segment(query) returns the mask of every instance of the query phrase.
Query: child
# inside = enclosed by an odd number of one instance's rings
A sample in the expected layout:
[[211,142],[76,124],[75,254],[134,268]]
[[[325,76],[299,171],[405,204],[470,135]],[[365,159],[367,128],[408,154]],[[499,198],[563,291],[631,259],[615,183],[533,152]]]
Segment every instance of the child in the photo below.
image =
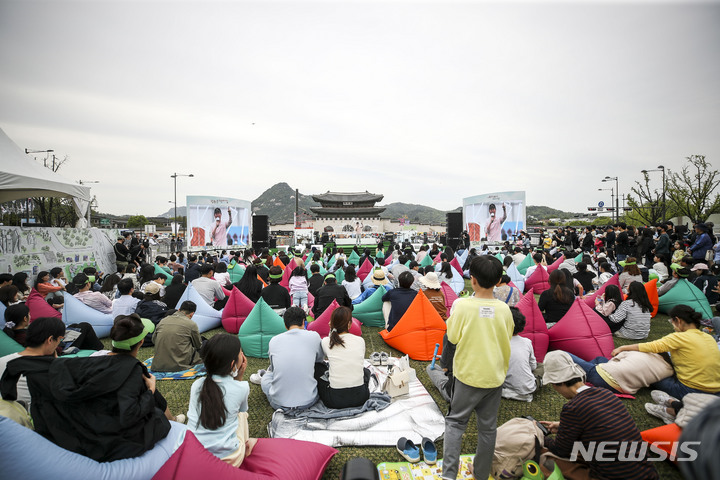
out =
[[223,262],[220,262],[214,265],[214,278],[222,287],[226,287],[232,288],[231,284],[230,275],[227,269],[227,264]]
[[508,275],[504,274],[494,289],[493,296],[497,299],[512,307],[516,305],[519,301],[519,290],[516,288],[509,285],[511,279]]
[[671,261],[672,264],[679,264],[682,259],[686,254],[686,253],[680,241],[675,241],[674,245],[674,249]]
[[507,373],[511,350],[510,341],[514,328],[510,307],[493,297],[493,288],[500,280],[503,272],[501,261],[488,255],[474,258],[470,265],[471,283],[475,296],[456,300],[447,323],[447,336],[449,342],[457,346],[453,360],[453,374],[455,378],[450,405],[450,413],[446,416],[445,425],[443,478],[457,478],[462,437],[472,412],[476,412],[478,428],[477,449],[473,464],[475,478],[487,478],[490,472],[496,435],[497,415],[500,403],[502,388]]
[[595,273],[588,270],[588,266],[586,262],[581,262],[576,264],[577,272],[572,276],[579,281],[583,288],[585,294],[586,294],[595,290],[593,283],[596,277]]
[[513,335],[510,341],[511,352],[508,371],[502,387],[502,398],[528,402],[532,402],[533,398],[533,393],[536,389],[537,385],[533,370],[538,367],[531,340],[517,335],[524,330],[526,323],[525,316],[515,307],[511,307],[512,314],[514,325]]
[[242,352],[240,342],[237,336],[226,334],[218,334],[209,339],[200,351],[207,371],[207,377],[196,380],[191,387],[188,417],[188,427],[202,444],[213,454],[237,468],[251,452],[258,439],[249,438],[247,417],[249,386],[242,378],[247,366],[247,360]]
[[342,282],[342,286],[344,286],[351,300],[354,300],[360,296],[362,292],[362,285],[361,281],[357,276],[355,269],[351,264],[345,270],[345,277]]
[[297,266],[292,272],[289,282],[289,288],[292,299],[292,305],[301,307],[307,314],[308,308],[308,285],[306,269],[302,266]]
[[653,268],[659,277],[658,280],[659,283],[665,282],[669,276],[668,268],[666,262],[666,256],[663,254],[656,254],[654,258],[654,262]]
[[608,285],[605,289],[604,295],[596,297],[595,302],[595,309],[607,322],[607,317],[609,317],[623,301],[622,295],[618,286],[614,285]]

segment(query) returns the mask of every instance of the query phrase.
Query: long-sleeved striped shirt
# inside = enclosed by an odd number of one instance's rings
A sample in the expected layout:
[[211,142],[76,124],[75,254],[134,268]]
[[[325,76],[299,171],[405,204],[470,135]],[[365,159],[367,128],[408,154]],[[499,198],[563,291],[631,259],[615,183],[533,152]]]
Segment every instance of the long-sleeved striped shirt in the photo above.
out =
[[[620,400],[609,391],[602,388],[585,388],[578,392],[576,396],[564,405],[561,412],[559,428],[556,437],[546,437],[545,446],[554,454],[564,458],[570,458],[574,442],[579,441],[587,448],[590,442],[594,442],[597,450],[599,442],[637,442],[636,449],[644,442],[632,418]],[[616,457],[613,461],[591,461],[587,463],[591,471],[592,477],[600,480],[655,479],[659,478],[654,466],[645,459],[640,461],[628,460],[623,461],[618,458],[623,453],[627,456],[627,451],[622,452],[622,448],[617,448],[621,454],[605,449],[604,458]]]
[[633,300],[625,300],[620,305],[609,317],[610,321],[616,323],[624,322],[621,328],[614,334],[621,338],[638,340],[647,338],[650,330],[651,316],[651,311],[643,312],[642,307]]

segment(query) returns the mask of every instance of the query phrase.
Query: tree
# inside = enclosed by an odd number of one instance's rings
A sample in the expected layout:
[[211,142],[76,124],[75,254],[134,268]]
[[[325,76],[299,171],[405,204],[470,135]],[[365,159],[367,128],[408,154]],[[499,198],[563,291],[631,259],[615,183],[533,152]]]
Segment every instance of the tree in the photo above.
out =
[[131,228],[133,229],[138,228],[142,229],[145,225],[149,224],[147,218],[143,215],[135,215],[129,217],[127,223],[127,228]]
[[[71,198],[45,197],[32,197],[33,209],[33,214],[37,223],[44,225],[56,227],[75,226],[77,222],[78,217],[73,205],[74,200]],[[48,156],[43,161],[44,166],[55,173],[68,161],[67,155],[61,160],[52,154],[52,159]]]
[[658,224],[663,217],[663,207],[662,190],[651,190],[649,173],[645,170],[643,173],[644,178],[643,183],[636,181],[634,186],[631,189],[632,194],[627,195],[627,206],[632,208],[632,215],[626,215],[632,224],[637,224],[654,225]]
[[678,172],[668,171],[667,195],[678,215],[685,215],[693,221],[704,222],[711,214],[720,212],[720,194],[714,192],[720,184],[720,172],[713,170],[711,164],[705,160],[705,155],[692,155],[686,158],[688,163]]

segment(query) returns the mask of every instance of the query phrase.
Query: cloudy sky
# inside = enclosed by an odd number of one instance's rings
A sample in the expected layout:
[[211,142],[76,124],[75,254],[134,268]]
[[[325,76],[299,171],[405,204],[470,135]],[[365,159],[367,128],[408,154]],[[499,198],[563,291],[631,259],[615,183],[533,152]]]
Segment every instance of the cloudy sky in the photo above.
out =
[[[179,205],[185,195],[218,195],[251,200],[280,180],[308,194],[332,191],[369,191],[386,195],[383,203],[402,201],[452,210],[466,197],[495,191],[526,190],[528,203],[581,212],[601,200],[609,203],[609,192],[597,192],[605,175],[619,176],[621,194],[642,177],[640,170],[658,166],[680,169],[686,156],[701,153],[720,168],[720,2],[543,2],[277,1],[174,2],[1,0],[0,13],[0,126],[21,148],[50,149],[70,159],[60,172],[69,179],[100,181],[92,186],[102,212],[155,215],[167,210],[173,197],[172,172],[195,174],[178,180]],[[651,178],[660,187],[659,172]]]

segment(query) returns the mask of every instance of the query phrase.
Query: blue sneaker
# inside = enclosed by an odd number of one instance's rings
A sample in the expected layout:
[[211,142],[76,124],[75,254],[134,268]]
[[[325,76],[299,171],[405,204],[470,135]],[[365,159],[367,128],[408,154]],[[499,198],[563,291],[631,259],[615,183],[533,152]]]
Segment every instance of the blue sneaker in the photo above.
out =
[[432,465],[436,464],[437,460],[437,450],[433,442],[428,438],[424,437],[421,442],[422,449],[424,461],[427,465]]
[[397,450],[400,454],[406,460],[411,463],[416,463],[420,461],[420,449],[410,440],[402,436],[398,441],[396,446]]

